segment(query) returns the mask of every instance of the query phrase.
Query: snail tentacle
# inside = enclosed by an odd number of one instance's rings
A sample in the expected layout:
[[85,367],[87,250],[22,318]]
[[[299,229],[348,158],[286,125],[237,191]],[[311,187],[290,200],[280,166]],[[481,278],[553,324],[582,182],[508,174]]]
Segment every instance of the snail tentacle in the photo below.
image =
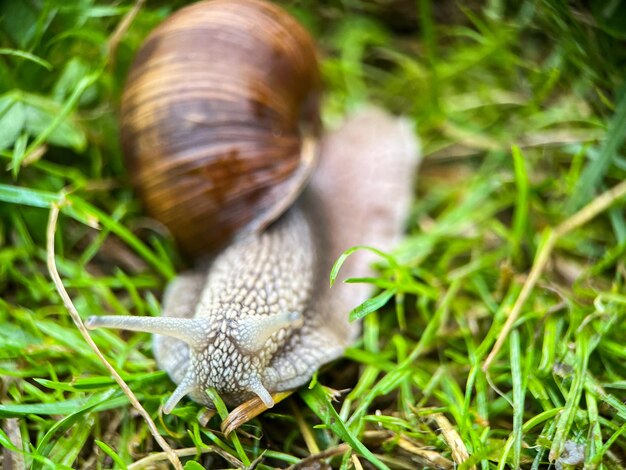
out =
[[85,323],[87,328],[92,329],[101,327],[128,330],[168,336],[181,340],[188,344],[192,349],[200,349],[207,346],[207,334],[210,329],[210,324],[208,320],[203,318],[144,317],[134,316],[90,316]]
[[272,408],[274,405],[274,401],[271,395],[268,391],[263,385],[258,377],[253,377],[249,385],[249,390],[258,396],[262,401],[267,408]]
[[163,412],[168,415],[176,406],[182,398],[191,393],[195,392],[199,388],[197,384],[194,379],[195,375],[192,371],[188,371],[186,376],[176,388],[163,407]]
[[272,335],[284,328],[297,327],[301,325],[303,321],[303,317],[301,313],[297,311],[287,311],[271,315],[261,315],[237,319],[231,330],[230,335],[240,348],[249,353],[254,354],[263,348]]

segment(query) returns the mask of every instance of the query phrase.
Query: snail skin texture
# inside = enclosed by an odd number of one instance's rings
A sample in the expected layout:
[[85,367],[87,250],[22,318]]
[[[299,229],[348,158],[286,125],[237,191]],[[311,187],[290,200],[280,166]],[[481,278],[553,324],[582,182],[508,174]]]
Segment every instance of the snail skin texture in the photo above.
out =
[[[158,364],[178,386],[163,408],[168,414],[186,394],[199,403],[212,406],[205,389],[212,386],[229,405],[237,405],[257,395],[268,408],[274,405],[271,393],[289,390],[306,383],[320,366],[340,356],[358,334],[359,324],[348,322],[348,312],[368,298],[370,290],[367,284],[328,284],[331,266],[343,251],[358,244],[389,250],[399,241],[410,205],[414,175],[419,158],[418,144],[409,123],[375,108],[366,108],[347,120],[339,129],[320,138],[317,169],[311,143],[315,133],[319,83],[314,47],[302,27],[277,6],[258,0],[219,0],[194,4],[175,13],[149,36],[132,67],[122,106],[122,141],[135,185],[149,213],[169,227],[183,250],[191,254],[220,243],[224,247],[192,271],[179,275],[165,290],[162,317],[104,316],[88,318],[87,326],[116,328],[154,333],[153,349]],[[352,254],[341,269],[341,278],[371,276],[371,258],[363,251]]]
[[[209,265],[178,276],[166,289],[162,317],[103,316],[89,318],[88,327],[106,327],[154,333],[154,351],[159,367],[167,371],[178,386],[164,407],[164,412],[169,413],[183,396],[188,395],[194,400],[207,406],[213,406],[204,390],[212,386],[229,405],[237,405],[257,395],[268,408],[274,405],[271,393],[292,389],[306,383],[320,366],[340,356],[358,333],[358,324],[348,322],[348,312],[369,297],[369,285],[337,283],[329,288],[329,273],[336,258],[350,246],[367,245],[387,251],[399,241],[412,196],[412,183],[419,157],[418,143],[408,122],[374,108],[367,108],[351,118],[338,130],[323,138],[320,163],[305,193],[290,210],[266,230],[240,238],[223,250]],[[340,279],[371,276],[371,259],[366,252],[355,252],[342,266]]]

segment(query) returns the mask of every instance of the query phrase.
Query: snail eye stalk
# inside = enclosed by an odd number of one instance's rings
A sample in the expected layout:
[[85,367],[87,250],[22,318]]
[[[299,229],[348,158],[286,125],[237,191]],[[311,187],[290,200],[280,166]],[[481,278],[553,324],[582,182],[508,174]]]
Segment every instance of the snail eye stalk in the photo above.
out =
[[230,335],[232,339],[237,345],[240,348],[251,354],[254,354],[262,349],[269,338],[281,329],[291,327],[297,327],[301,325],[303,321],[302,313],[287,311],[271,315],[261,315],[238,319],[234,325]]
[[156,334],[172,337],[183,341],[189,345],[192,349],[199,349],[206,346],[207,339],[210,326],[207,319],[167,317],[112,316],[90,316],[85,323],[87,328],[92,329],[103,327]]

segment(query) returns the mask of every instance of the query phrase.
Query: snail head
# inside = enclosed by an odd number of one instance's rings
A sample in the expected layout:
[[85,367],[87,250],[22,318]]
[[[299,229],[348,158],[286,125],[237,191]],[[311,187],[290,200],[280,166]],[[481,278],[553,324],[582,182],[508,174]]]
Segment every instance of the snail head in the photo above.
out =
[[122,316],[93,316],[88,318],[85,324],[90,329],[102,327],[144,332],[172,337],[182,341],[189,346],[190,362],[184,377],[165,405],[163,411],[168,414],[185,395],[191,394],[195,397],[202,397],[201,401],[210,407],[211,403],[205,391],[209,387],[214,387],[224,394],[227,402],[230,395],[236,396],[257,395],[268,408],[273,406],[274,402],[267,388],[272,389],[278,375],[271,366],[271,361],[277,351],[284,342],[290,328],[298,328],[302,323],[302,313],[290,311],[243,317],[237,317],[226,309],[209,317],[203,316],[192,318]]

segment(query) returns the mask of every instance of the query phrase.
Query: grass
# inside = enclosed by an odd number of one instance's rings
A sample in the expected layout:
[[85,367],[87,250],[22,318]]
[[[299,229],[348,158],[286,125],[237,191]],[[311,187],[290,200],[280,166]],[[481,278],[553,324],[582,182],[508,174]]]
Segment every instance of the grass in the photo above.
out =
[[[325,57],[322,64],[327,91],[323,117],[329,127],[367,100],[413,118],[425,154],[406,238],[380,270],[372,300],[351,313],[363,319],[363,338],[305,388],[227,437],[219,429],[224,410],[202,427],[200,406],[186,399],[167,417],[157,411],[174,387],[164,373],[156,370],[148,335],[96,331],[92,339],[134,392],[186,468],[301,468],[323,458],[335,468],[548,468],[623,468],[626,464],[626,297],[624,293],[626,230],[624,191],[626,119],[624,2],[562,2],[546,0],[467,2],[398,1],[392,9],[383,2],[289,1],[286,6],[313,32]],[[54,247],[57,270],[79,313],[157,314],[163,285],[185,266],[171,239],[145,217],[129,186],[119,146],[116,111],[129,62],[147,32],[184,2],[149,2],[141,7],[127,31],[118,28],[135,3],[45,1],[0,3],[0,376],[0,445],[15,452],[32,468],[135,468],[167,462],[142,419],[77,330],[46,270],[46,227],[52,206],[61,206]]]

